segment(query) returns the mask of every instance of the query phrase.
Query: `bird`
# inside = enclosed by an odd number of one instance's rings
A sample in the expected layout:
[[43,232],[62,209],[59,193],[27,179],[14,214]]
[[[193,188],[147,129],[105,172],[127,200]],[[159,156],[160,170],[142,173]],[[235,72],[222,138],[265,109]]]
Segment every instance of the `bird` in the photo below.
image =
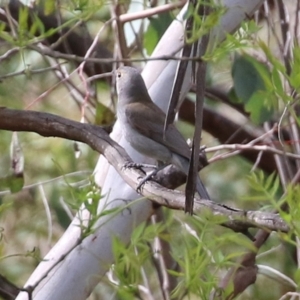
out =
[[[116,88],[118,97],[117,112],[117,118],[121,125],[123,135],[127,142],[138,152],[146,156],[154,159],[159,163],[165,166],[171,164],[176,166],[187,175],[188,174],[191,151],[183,136],[173,124],[168,125],[164,132],[165,119],[166,115],[152,100],[149,94],[144,81],[139,72],[134,67],[123,66],[116,69]],[[199,195],[203,199],[210,199],[209,195],[199,176],[198,175],[196,183],[196,189]],[[193,213],[193,203],[185,202],[185,211]]]

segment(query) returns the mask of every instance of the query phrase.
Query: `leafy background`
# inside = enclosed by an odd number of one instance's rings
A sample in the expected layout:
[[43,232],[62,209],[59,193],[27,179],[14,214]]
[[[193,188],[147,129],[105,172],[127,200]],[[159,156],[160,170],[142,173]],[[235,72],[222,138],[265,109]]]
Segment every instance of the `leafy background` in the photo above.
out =
[[[0,131],[0,201],[1,255],[0,268],[3,275],[21,287],[42,258],[61,236],[79,207],[86,199],[87,193],[96,189],[91,176],[99,155],[85,145],[56,138],[45,138],[32,133],[19,133],[18,137],[25,163],[23,173],[24,189],[11,195],[8,190],[16,179],[6,180],[12,173],[10,151],[13,136],[11,132]],[[115,281],[103,280],[89,299],[103,299],[112,293],[116,299],[130,299],[141,296],[140,285],[145,284],[144,271],[154,299],[159,299],[161,294],[150,245],[156,236],[170,244],[172,255],[178,267],[172,274],[178,278],[178,284],[173,293],[174,298],[206,299],[224,273],[246,251],[253,249],[250,240],[243,235],[217,225],[223,221],[205,213],[196,219],[164,208],[164,220],[156,224],[143,224],[136,228],[129,246],[122,244],[116,237],[113,248],[116,261],[112,271]],[[282,83],[285,78],[295,90],[299,91],[300,52],[298,45],[294,48],[291,74],[288,74],[277,50],[276,40],[268,23],[264,18],[258,22],[247,20],[236,34],[229,35],[224,43],[206,55],[208,63],[207,85],[226,90],[232,104],[241,104],[246,113],[242,114],[231,106],[211,99],[206,99],[207,105],[232,120],[256,130],[265,122],[280,115],[284,106],[291,98]],[[2,25],[0,35],[1,39],[0,56],[17,46],[22,46],[21,50],[9,58],[1,61],[0,78],[0,106],[49,112],[75,120],[82,120],[81,105],[76,102],[64,85],[51,70],[36,74],[30,70],[49,68],[51,61],[31,48],[37,40],[42,40],[65,27],[83,21],[92,36],[111,18],[108,4],[95,1],[62,1],[60,11],[65,21],[60,28],[47,30],[38,17],[32,25],[27,24],[29,13],[25,8],[19,11],[17,32],[11,36]],[[238,155],[212,163],[202,171],[202,177],[213,199],[234,207],[254,210],[275,208],[282,192],[277,177],[258,171],[252,172],[253,164]],[[297,281],[298,273],[295,261],[292,237],[274,233],[261,250],[257,260],[258,264],[272,267]],[[136,24],[140,43],[138,48],[134,42],[131,48],[131,57],[140,57],[151,54],[155,46],[170,23],[176,16],[175,10]],[[115,119],[116,97],[110,93],[110,84],[99,80],[92,85],[97,95],[89,102],[86,117],[92,123],[112,125]],[[241,294],[240,299],[276,299],[291,289],[283,280],[275,280],[269,274],[259,274],[256,283]],[[99,42],[112,51],[117,41],[111,26],[105,26]],[[194,127],[180,120],[177,125],[186,138],[191,138]],[[220,144],[216,138],[204,132],[202,143],[209,148]],[[42,11],[47,15],[53,14],[56,9],[54,2],[46,0]],[[85,91],[80,77],[76,71],[70,78],[78,90]],[[52,63],[62,64],[70,73],[74,70],[74,63],[53,59]],[[124,31],[129,44],[137,37],[132,34],[132,27],[127,26]],[[292,12],[294,1],[287,1]],[[299,196],[299,190],[294,190],[294,197]],[[271,15],[278,19],[276,9]],[[272,63],[272,69],[266,64],[266,60]],[[48,217],[45,202],[50,209]],[[129,9],[136,10],[133,2]],[[142,68],[143,63],[134,65]],[[208,159],[215,155],[208,153]],[[15,71],[23,74],[14,75]]]

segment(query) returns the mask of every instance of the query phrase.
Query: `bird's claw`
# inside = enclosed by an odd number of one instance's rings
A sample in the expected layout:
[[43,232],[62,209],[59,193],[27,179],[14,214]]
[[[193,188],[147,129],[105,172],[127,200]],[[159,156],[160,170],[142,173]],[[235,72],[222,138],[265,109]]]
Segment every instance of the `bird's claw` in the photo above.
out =
[[142,178],[140,176],[139,179],[141,178],[141,180],[138,185],[136,189],[136,190],[139,194],[141,191],[142,186],[149,180],[157,174],[158,170],[156,167],[155,170],[154,170],[150,173]]
[[146,175],[146,173],[143,169],[143,165],[138,163],[130,162],[129,162],[125,164],[124,167],[126,169],[134,168],[139,170],[144,174]]
[[[142,177],[143,176],[138,177],[138,180],[141,180],[137,186],[136,191],[139,193],[141,193],[141,189],[144,184],[154,176],[156,175],[159,170],[157,166],[148,164],[137,163],[131,162],[126,162],[128,163],[124,164],[123,168],[134,168],[139,170],[146,176]],[[148,174],[144,171],[144,168],[152,168],[153,170]]]
[[151,179],[152,175],[153,174],[149,174],[143,177],[139,177],[140,180],[141,178],[141,180],[138,185],[136,189],[137,192],[140,193],[141,193],[141,189],[144,184],[149,180]]

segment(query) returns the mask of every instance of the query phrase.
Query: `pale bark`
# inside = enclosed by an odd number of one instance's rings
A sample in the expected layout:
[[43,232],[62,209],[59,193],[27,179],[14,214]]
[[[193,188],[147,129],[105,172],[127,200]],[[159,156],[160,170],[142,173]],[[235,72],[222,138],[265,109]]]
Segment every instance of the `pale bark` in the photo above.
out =
[[[37,282],[41,281],[33,291],[34,299],[39,300],[55,299],[60,300],[79,300],[86,299],[96,285],[106,273],[114,260],[112,250],[112,236],[117,236],[125,243],[129,243],[132,231],[140,223],[147,220],[151,213],[152,206],[149,200],[142,199],[131,204],[129,208],[121,208],[128,204],[125,200],[132,201],[141,197],[133,189],[129,187],[112,167],[101,157],[95,169],[95,180],[101,186],[104,197],[100,203],[99,212],[106,208],[120,207],[120,213],[102,217],[97,222],[96,231],[76,246],[78,240],[80,236],[79,219],[88,219],[88,212],[82,209],[59,241],[50,251],[36,269],[26,283],[25,287],[35,286]],[[153,101],[166,111],[177,66],[177,61],[152,61],[147,63],[142,74],[145,80]],[[212,35],[214,44],[220,42],[224,37],[225,32],[232,32],[239,27],[240,23],[254,12],[263,2],[262,0],[228,0],[223,2],[228,9],[219,26]],[[183,23],[179,21],[185,12],[187,7],[185,6],[178,17],[171,25],[157,46],[152,56],[172,55],[183,45]],[[124,148],[135,162],[149,162],[129,146],[121,135],[119,126],[117,122],[111,136],[116,141]],[[183,88],[182,97],[190,87],[190,77],[188,73]],[[17,300],[28,299],[27,293],[23,292],[18,295]],[[49,272],[49,270],[54,264],[55,268]],[[41,280],[44,275],[45,279]]]

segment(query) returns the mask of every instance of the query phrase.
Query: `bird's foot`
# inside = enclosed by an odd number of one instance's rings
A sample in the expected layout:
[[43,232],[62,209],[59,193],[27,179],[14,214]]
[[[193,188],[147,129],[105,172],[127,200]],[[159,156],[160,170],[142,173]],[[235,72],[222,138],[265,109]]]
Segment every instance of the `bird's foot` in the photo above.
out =
[[152,177],[156,175],[159,170],[156,167],[154,170],[142,178],[138,185],[136,189],[136,190],[139,194],[141,192],[141,188],[148,180],[152,179]]
[[145,174],[146,176],[146,172],[142,169],[145,168],[151,168],[156,170],[158,168],[155,165],[145,164],[131,162],[124,164],[124,168],[134,168],[139,170]]

